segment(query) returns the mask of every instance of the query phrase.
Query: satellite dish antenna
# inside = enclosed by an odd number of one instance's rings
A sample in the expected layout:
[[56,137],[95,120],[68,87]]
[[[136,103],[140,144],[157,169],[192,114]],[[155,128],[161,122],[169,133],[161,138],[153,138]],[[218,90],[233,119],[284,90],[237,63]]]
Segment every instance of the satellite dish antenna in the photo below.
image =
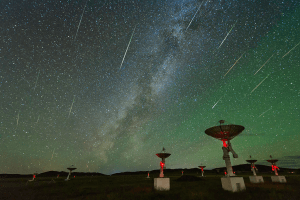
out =
[[264,181],[262,176],[257,176],[256,171],[258,171],[258,170],[255,165],[254,163],[258,161],[254,159],[253,160],[250,154],[250,159],[245,161],[247,161],[247,162],[251,164],[251,171],[253,172],[253,176],[249,176],[250,182],[253,183],[263,183]]
[[36,177],[38,174],[37,172],[33,174],[33,179],[27,181],[26,186],[28,183],[29,182],[35,181]]
[[160,174],[158,178],[154,178],[154,189],[157,190],[170,190],[170,178],[164,178],[163,170],[165,167],[165,159],[171,155],[170,153],[166,153],[165,150],[167,149],[163,148],[161,153],[157,153],[156,155],[163,160],[161,161],[160,162]]
[[233,149],[230,140],[231,140],[242,132],[245,128],[244,126],[238,125],[228,124],[230,125],[223,125],[225,122],[225,120],[221,120],[219,121],[220,125],[216,126],[206,129],[205,132],[208,135],[222,141],[223,143],[223,148],[222,146],[223,154],[223,160],[225,160],[226,167],[227,171],[225,178],[221,178],[222,184],[223,189],[235,192],[238,191],[245,189],[245,186],[244,181],[242,177],[237,177],[233,179],[232,179],[235,175],[233,171],[230,159],[229,152],[231,152],[232,153],[234,158],[238,158],[238,156],[234,150]]
[[197,166],[201,169],[202,178],[203,177],[204,171],[203,169],[207,166],[199,165],[201,166]]
[[234,158],[238,158],[238,156],[233,149],[230,140],[237,136],[239,134],[245,129],[243,126],[239,125],[222,125],[225,121],[226,120],[221,120],[219,121],[220,125],[218,126],[212,127],[208,129],[205,130],[205,133],[210,136],[222,141],[223,145],[222,149],[224,154],[223,155],[223,160],[225,160],[227,171],[227,176],[236,176],[233,172],[230,160],[229,152],[231,152],[232,153]]
[[66,169],[70,170],[69,171],[69,173],[67,179],[65,179],[65,181],[69,181],[70,179],[69,178],[70,176],[72,171],[78,169],[72,165]]
[[159,177],[162,178],[164,177],[163,170],[165,167],[165,158],[167,158],[171,155],[170,153],[166,153],[165,150],[166,150],[163,146],[162,152],[157,154],[156,155],[160,158],[162,158],[162,161],[160,163],[160,173]]
[[277,163],[278,159],[272,159],[272,156],[270,155],[271,160],[270,158],[270,160],[266,160],[271,163],[272,167],[272,171],[274,171],[276,176],[278,176],[278,171],[276,170],[280,170],[276,165],[276,161]]
[[278,159],[273,159],[271,155],[270,156],[271,159],[266,161],[270,162],[272,165],[272,171],[276,172],[275,173],[275,176],[271,176],[272,183],[273,182],[277,182],[286,183],[286,179],[285,176],[279,176],[278,173],[279,168],[276,165],[276,161],[277,163]]
[[251,159],[251,155],[250,154],[250,159],[245,161],[247,161],[247,162],[251,164],[251,171],[252,171],[254,176],[256,176],[256,171],[258,171],[258,170],[255,165],[254,163],[258,161],[257,160]]

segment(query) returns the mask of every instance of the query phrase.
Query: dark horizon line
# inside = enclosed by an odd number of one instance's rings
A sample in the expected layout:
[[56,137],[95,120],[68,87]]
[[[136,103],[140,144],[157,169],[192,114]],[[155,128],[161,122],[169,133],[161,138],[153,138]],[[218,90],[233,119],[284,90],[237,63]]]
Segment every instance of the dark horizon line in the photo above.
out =
[[[159,169],[153,169],[155,170],[150,170],[134,171],[130,171],[118,172],[110,174],[106,174],[99,172],[79,172],[73,171],[72,174],[77,174],[81,173],[86,174],[97,174],[108,175],[108,176],[116,174],[129,173],[145,173],[150,172],[159,171]],[[196,167],[194,168],[167,168],[164,170],[201,170],[201,169]],[[37,175],[51,172],[62,173],[70,173],[67,171],[61,171],[49,170],[49,171],[38,173],[39,174]],[[226,169],[226,166],[222,167],[212,168],[207,168],[203,170],[205,171],[211,171],[219,169]],[[1,173],[0,175],[31,175],[35,173],[24,174],[21,174]],[[296,170],[300,169],[300,168],[294,168],[280,167],[281,169],[288,170]],[[269,165],[256,164],[256,166],[259,166],[270,167],[271,170],[271,166]],[[237,165],[231,166],[234,167],[246,165],[252,165],[249,163],[244,164]]]

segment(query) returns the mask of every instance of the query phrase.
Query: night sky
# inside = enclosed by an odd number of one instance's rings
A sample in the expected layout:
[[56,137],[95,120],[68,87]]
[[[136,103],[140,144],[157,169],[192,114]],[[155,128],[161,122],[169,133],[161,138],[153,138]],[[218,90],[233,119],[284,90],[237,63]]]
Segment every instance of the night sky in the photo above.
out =
[[172,154],[166,161],[166,168],[193,168],[203,164],[209,169],[225,166],[221,142],[205,134],[206,129],[217,125],[222,118],[228,124],[244,125],[245,131],[232,140],[232,146],[240,158],[231,159],[233,165],[244,164],[250,155],[261,164],[269,165],[266,161],[270,155],[279,160],[278,167],[300,168],[300,114],[299,109],[300,85],[300,2],[296,0],[245,1],[235,0],[159,0],[155,1],[137,0],[91,0],[45,1],[3,0],[0,4],[0,124],[0,173],[19,173],[23,174],[53,170],[64,171],[71,165],[75,165],[80,172],[98,172],[108,174],[126,171],[141,171],[159,169],[159,158],[155,155],[165,147],[167,152]]

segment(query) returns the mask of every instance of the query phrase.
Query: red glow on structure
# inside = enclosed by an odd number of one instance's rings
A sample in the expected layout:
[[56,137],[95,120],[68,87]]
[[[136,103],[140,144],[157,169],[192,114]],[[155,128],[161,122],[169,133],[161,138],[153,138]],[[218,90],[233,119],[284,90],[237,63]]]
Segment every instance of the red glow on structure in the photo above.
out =
[[276,165],[272,165],[272,171],[278,170],[279,169]]
[[75,179],[75,176],[74,177]]
[[228,141],[224,139],[223,141],[222,139],[223,145],[223,147],[227,148],[228,146],[229,145],[225,142]]
[[33,178],[36,178],[35,174],[34,176],[33,174]]
[[227,174],[226,170],[225,172],[224,172],[226,176]]
[[165,164],[161,161],[160,164],[161,168],[163,168]]

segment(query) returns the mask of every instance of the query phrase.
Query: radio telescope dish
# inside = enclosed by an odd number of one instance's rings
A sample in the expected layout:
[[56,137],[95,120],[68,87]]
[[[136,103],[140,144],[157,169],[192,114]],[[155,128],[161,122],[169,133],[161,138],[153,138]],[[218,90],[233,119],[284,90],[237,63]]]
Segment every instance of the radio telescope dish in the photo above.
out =
[[251,159],[251,155],[249,160],[246,160],[248,163],[253,164],[256,162],[257,162],[257,160]]
[[68,167],[67,169],[71,171],[78,169],[72,165],[73,166]]
[[223,140],[227,141],[232,139],[241,133],[241,132],[246,128],[240,125],[222,125],[220,122],[220,126],[216,126],[209,128],[205,130],[205,133],[210,136],[223,141]]
[[269,162],[273,165],[275,165],[278,160],[279,159],[270,159],[272,160],[267,160],[267,162]]
[[160,153],[156,154],[159,158],[167,158],[172,154],[168,153]]
[[69,170],[69,174],[68,175],[66,180],[65,178],[65,181],[69,181],[70,179],[69,178],[73,170],[74,170],[78,169],[72,165],[73,166],[71,166],[67,168]]
[[276,161],[277,163],[278,159],[272,159],[272,156],[270,155],[271,160],[270,158],[270,160],[266,160],[271,163],[272,167],[272,171],[274,171],[276,176],[278,176],[278,171],[279,169],[276,165]]
[[[238,125],[228,124],[230,125],[223,125],[225,121],[226,120],[221,120],[219,121],[220,125],[216,126],[206,129],[205,132],[208,135],[222,141],[223,143],[223,148],[222,146],[223,154],[223,160],[225,160],[226,167],[227,171],[227,173],[225,173],[225,177],[221,178],[222,182],[222,185],[223,189],[232,191],[236,191],[232,185],[233,183],[235,184],[239,183],[241,187],[237,190],[241,190],[246,188],[245,187],[244,181],[242,177],[234,177],[236,173],[233,173],[233,171],[230,159],[229,152],[231,152],[232,153],[234,158],[238,158],[238,156],[233,149],[233,148],[230,141],[232,139],[241,133],[245,128],[244,126]],[[233,180],[235,181],[230,181]]]
[[161,153],[158,153],[156,154],[158,157],[163,159],[168,157],[172,154],[168,153],[166,153],[165,150],[164,146]]
[[201,166],[197,166],[201,169],[202,178],[203,177],[204,171],[203,169],[207,166],[199,165]]
[[[255,165],[254,163],[258,161],[254,159],[251,159],[251,155],[250,154],[250,159],[245,161],[247,161],[247,162],[251,164],[251,171],[252,171],[254,176],[256,176],[256,171],[258,170]],[[251,178],[250,181],[251,183]]]
[[272,171],[276,172],[275,173],[275,176],[271,176],[272,183],[273,182],[277,182],[286,183],[286,179],[285,176],[279,176],[278,174],[278,170],[280,170],[278,166],[277,167],[276,162],[279,160],[277,159],[272,159],[272,156],[270,155],[271,160],[270,158],[270,160],[266,160],[271,163]]
[[161,153],[157,153],[156,155],[160,158],[162,158],[162,161],[160,163],[160,176],[158,176],[162,178],[164,177],[163,170],[165,167],[165,158],[167,158],[171,155],[170,153],[166,153],[165,150],[165,148],[163,148]]
[[252,164],[256,162],[258,161],[256,160],[245,160],[251,164]]

